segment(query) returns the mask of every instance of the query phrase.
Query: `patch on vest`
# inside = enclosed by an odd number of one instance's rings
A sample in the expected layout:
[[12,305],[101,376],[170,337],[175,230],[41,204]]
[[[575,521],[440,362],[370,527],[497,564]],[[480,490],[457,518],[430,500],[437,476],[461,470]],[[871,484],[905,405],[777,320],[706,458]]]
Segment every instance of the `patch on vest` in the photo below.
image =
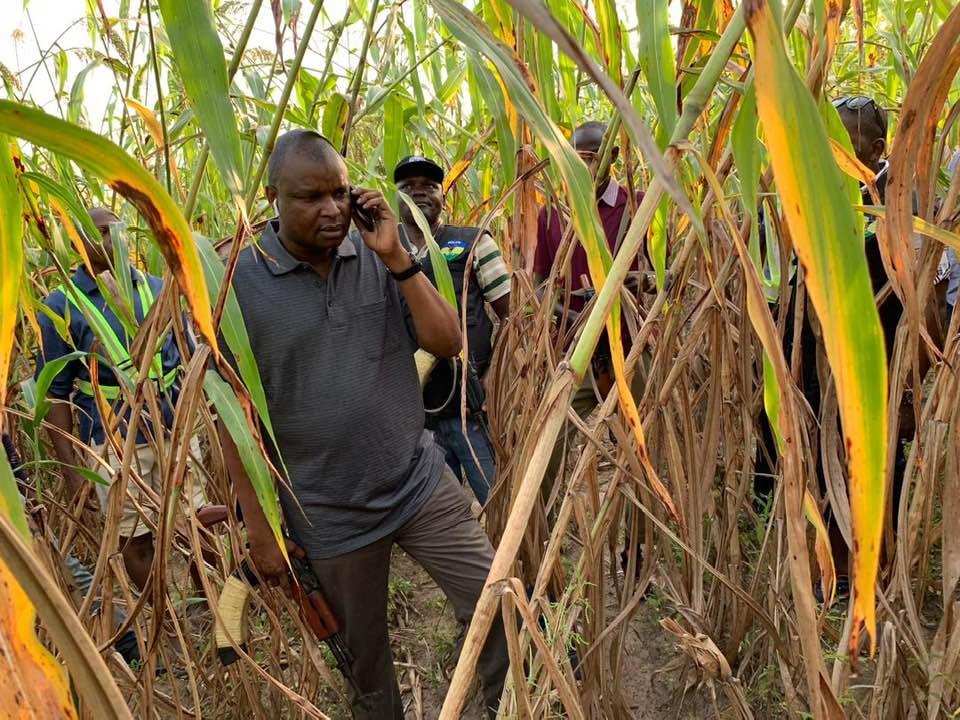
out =
[[468,250],[468,244],[462,241],[456,240],[452,240],[445,243],[440,249],[448,263],[456,259]]

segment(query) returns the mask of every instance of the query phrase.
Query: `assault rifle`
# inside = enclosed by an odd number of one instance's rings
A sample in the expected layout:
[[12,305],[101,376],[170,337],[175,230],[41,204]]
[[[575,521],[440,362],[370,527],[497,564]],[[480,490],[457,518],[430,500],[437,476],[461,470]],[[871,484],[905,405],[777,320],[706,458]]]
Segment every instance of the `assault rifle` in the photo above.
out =
[[[357,697],[362,695],[351,670],[353,659],[339,632],[339,625],[322,592],[318,578],[305,560],[291,556],[292,577],[291,588],[304,621],[312,630],[318,639],[326,644],[334,658],[338,670]],[[258,586],[259,580],[245,559],[237,572],[227,578],[219,599],[215,633],[218,659],[226,667],[240,658],[232,643],[244,648],[248,639],[248,627],[246,619],[250,601],[250,588]],[[228,511],[225,505],[208,505],[198,511],[197,518],[202,525],[208,529],[228,520]]]

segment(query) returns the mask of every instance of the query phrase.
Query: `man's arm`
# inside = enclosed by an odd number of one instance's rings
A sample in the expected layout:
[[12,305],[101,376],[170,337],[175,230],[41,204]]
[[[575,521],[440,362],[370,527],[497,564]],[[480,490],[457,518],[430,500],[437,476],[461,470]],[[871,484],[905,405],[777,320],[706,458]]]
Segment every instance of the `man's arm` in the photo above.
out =
[[[75,431],[73,414],[69,400],[78,371],[79,361],[75,359],[66,364],[53,378],[48,387],[47,396],[51,403],[46,419],[55,430],[50,432],[53,458],[61,464],[61,469],[71,500],[75,500],[85,485],[85,479],[73,468],[79,464],[72,439]],[[36,378],[40,375],[47,362],[69,354],[73,349],[61,335],[50,317],[44,313],[38,313],[38,324],[40,328],[42,350],[37,353]],[[65,317],[66,298],[60,293],[54,293],[44,303],[58,316]],[[94,503],[92,493],[90,502]]]
[[250,554],[259,573],[268,584],[279,584],[285,587],[289,582],[286,562],[263,512],[256,494],[240,458],[235,443],[219,418],[216,424],[226,466],[240,504],[247,533]]
[[[425,275],[421,272],[397,284],[410,311],[419,347],[437,357],[448,358],[456,356],[462,348],[462,340],[458,316],[452,307],[444,300]],[[404,257],[383,261],[392,272],[401,272],[413,263],[407,253]]]
[[55,459],[62,464],[61,470],[71,498],[75,500],[84,486],[85,480],[73,467],[79,465],[70,436],[74,433],[73,415],[68,401],[50,394],[48,398],[52,401],[46,420],[57,430],[50,433],[53,453]]
[[501,322],[505,321],[509,313],[509,304],[511,288],[511,278],[498,245],[489,233],[484,233],[477,241],[474,251],[474,270],[485,299]]
[[[418,344],[422,349],[438,357],[449,358],[458,354],[462,346],[459,319],[456,312],[440,295],[422,272],[397,283],[410,312]],[[357,203],[376,218],[376,227],[372,232],[360,231],[366,245],[375,252],[391,273],[399,274],[413,265],[410,256],[400,242],[396,218],[383,195],[378,191],[362,190],[358,197]]]

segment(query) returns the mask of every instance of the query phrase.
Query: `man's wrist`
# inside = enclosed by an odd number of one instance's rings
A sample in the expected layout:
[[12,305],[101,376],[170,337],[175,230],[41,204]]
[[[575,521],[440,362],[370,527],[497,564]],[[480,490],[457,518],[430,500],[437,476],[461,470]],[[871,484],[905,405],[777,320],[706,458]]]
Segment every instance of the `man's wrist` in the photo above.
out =
[[395,275],[403,272],[411,267],[413,263],[413,259],[410,254],[401,245],[395,250],[393,250],[380,256],[380,258],[389,271]]

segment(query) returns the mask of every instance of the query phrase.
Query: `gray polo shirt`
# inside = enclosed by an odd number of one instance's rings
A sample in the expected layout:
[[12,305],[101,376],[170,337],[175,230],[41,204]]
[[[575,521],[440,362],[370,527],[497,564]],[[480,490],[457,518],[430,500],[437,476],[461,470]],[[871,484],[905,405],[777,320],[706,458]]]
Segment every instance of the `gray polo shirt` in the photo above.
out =
[[445,458],[425,427],[421,393],[413,356],[417,346],[410,315],[388,270],[355,232],[342,242],[329,275],[324,280],[310,266],[291,257],[276,235],[279,225],[272,220],[261,235],[260,250],[250,246],[241,251],[233,283],[266,394],[270,415],[294,497],[281,488],[281,503],[291,535],[312,559],[330,558],[363,547],[395,531],[425,503],[440,478]]

